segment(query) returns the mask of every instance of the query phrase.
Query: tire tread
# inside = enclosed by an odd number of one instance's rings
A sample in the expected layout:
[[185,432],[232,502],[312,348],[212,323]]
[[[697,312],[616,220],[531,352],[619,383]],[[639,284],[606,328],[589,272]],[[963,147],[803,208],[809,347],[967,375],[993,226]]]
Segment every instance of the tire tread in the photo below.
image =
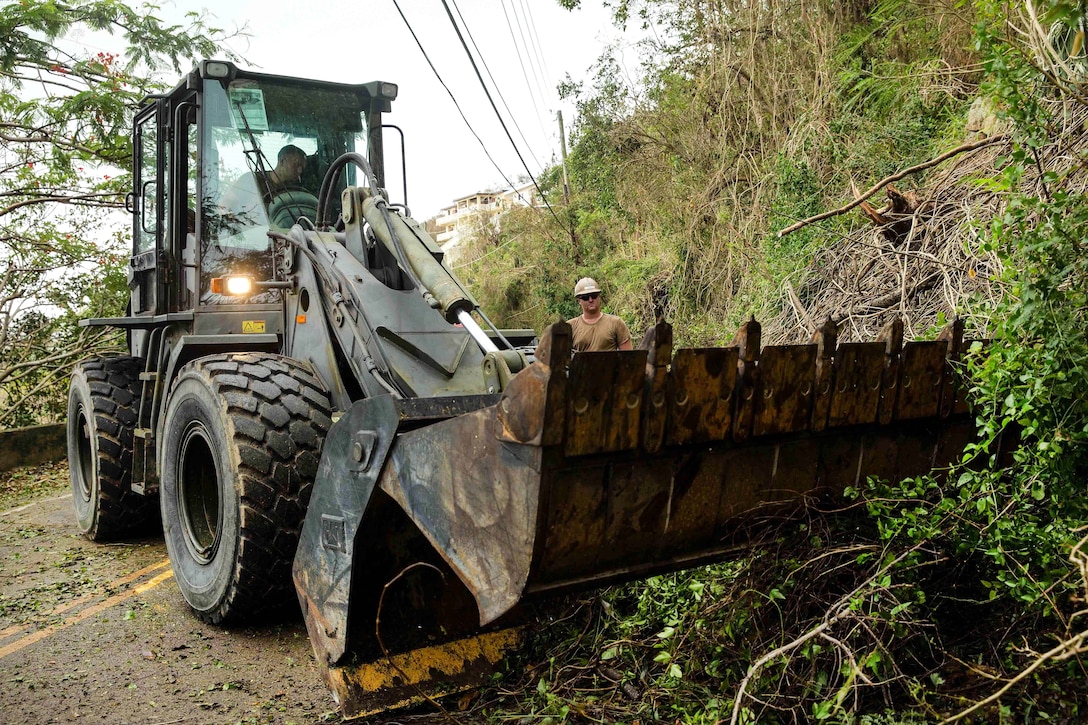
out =
[[[331,422],[331,405],[321,384],[306,365],[290,358],[263,353],[211,355],[189,363],[186,368],[197,371],[206,381],[225,410],[232,427],[227,433],[238,453],[239,517],[239,547],[231,584],[219,607],[196,614],[212,624],[228,624],[276,616],[295,602],[291,569],[316,469],[311,459],[318,459]],[[305,405],[285,402],[284,398],[301,394],[306,393]]]
[[131,489],[134,432],[142,390],[139,374],[143,368],[140,358],[123,356],[90,358],[79,363],[76,375],[83,375],[89,390],[96,436],[98,487],[97,501],[91,503],[99,509],[94,524],[83,536],[95,541],[113,541],[148,533],[159,523],[157,497],[138,494]]

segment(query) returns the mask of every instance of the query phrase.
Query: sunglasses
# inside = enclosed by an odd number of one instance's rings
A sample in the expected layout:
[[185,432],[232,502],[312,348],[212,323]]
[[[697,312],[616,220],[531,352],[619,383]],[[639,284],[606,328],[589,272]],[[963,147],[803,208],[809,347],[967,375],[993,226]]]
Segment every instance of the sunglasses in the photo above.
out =
[[600,296],[600,292],[594,292],[576,296],[578,297],[576,298],[583,301],[593,300],[596,299]]

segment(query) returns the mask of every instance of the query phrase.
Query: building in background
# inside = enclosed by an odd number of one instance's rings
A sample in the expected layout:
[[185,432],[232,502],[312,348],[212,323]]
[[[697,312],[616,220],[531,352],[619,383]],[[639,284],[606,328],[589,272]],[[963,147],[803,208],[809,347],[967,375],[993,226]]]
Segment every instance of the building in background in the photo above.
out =
[[446,255],[447,262],[452,262],[458,258],[458,246],[463,239],[482,231],[499,231],[502,213],[520,207],[538,207],[543,205],[533,182],[528,182],[511,189],[496,191],[481,191],[458,198],[450,205],[442,209],[437,216],[427,222],[426,227],[432,234]]

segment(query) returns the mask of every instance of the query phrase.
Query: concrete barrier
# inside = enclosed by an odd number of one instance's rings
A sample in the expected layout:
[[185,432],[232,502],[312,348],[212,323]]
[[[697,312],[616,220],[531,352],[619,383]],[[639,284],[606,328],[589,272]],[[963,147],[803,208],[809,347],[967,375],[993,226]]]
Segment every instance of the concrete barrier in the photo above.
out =
[[7,471],[18,467],[36,465],[62,460],[66,455],[66,425],[61,423],[6,430],[0,430],[0,471]]

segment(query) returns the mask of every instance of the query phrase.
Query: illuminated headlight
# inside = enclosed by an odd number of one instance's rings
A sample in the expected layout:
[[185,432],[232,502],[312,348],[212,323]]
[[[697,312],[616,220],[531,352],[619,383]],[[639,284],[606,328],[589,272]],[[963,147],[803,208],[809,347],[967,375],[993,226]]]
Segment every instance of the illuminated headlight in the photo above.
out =
[[235,296],[247,296],[253,293],[255,285],[253,279],[248,276],[234,276],[230,277],[214,278],[211,281],[211,292],[217,294],[225,294]]
[[251,277],[228,277],[226,281],[227,294],[242,296],[252,294],[254,287],[254,283]]

